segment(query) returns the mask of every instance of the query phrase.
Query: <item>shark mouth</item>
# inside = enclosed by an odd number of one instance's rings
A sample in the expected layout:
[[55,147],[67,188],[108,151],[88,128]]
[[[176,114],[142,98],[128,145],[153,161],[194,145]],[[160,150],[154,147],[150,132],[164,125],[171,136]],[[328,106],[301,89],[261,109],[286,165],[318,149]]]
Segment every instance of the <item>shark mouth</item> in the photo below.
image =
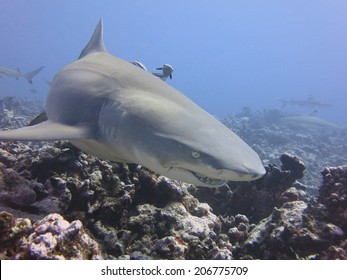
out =
[[206,176],[202,174],[192,171],[190,171],[199,181],[205,184],[211,185],[215,185],[218,186],[222,185],[226,183],[226,181],[209,177]]

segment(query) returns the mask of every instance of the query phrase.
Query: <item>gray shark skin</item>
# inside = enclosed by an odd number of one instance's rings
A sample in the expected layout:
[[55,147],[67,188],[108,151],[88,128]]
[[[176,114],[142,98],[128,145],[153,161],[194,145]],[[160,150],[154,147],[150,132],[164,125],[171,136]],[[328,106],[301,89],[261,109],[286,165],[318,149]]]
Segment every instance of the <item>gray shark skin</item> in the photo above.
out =
[[24,77],[31,85],[33,82],[32,80],[34,76],[35,76],[40,72],[41,72],[44,67],[45,66],[42,66],[32,71],[25,73],[22,74],[19,70],[10,69],[5,67],[1,67],[0,65],[0,78],[3,77],[14,77],[15,79],[19,79],[20,77]]
[[284,117],[279,120],[279,122],[288,126],[295,129],[309,129],[334,131],[338,131],[343,129],[343,128],[331,122],[327,121],[324,120],[314,116],[304,115],[299,115],[297,116],[292,116]]
[[4,67],[0,66],[0,77],[4,77],[8,76],[9,77],[13,77],[17,79],[22,76],[21,75],[21,74],[19,70],[11,69]]
[[29,127],[0,132],[0,140],[68,140],[80,149],[103,159],[127,163],[141,164],[157,173],[177,180],[202,186],[216,187],[221,185],[226,181],[246,181],[258,179],[266,173],[258,154],[234,133],[188,98],[154,75],[128,62],[111,55],[107,52],[103,43],[102,21],[100,20],[90,41],[81,53],[79,59],[60,70],[53,80],[46,103],[47,120]]
[[331,107],[331,104],[320,102],[316,100],[311,96],[310,96],[305,100],[297,100],[293,99],[289,100],[278,99],[282,104],[283,108],[284,107],[287,105],[303,107],[306,107],[316,109],[321,108],[319,109]]

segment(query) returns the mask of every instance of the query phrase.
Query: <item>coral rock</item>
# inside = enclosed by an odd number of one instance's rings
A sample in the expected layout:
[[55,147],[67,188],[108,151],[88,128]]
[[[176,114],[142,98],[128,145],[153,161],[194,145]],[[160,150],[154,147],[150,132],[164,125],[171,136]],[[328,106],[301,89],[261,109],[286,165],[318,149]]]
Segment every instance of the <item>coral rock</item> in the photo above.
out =
[[343,166],[326,168],[322,173],[323,177],[323,183],[319,190],[319,201],[326,206],[329,213],[329,217],[331,221],[335,224],[339,226],[344,230],[347,231],[347,165]]
[[304,174],[304,172],[306,168],[303,162],[299,160],[296,156],[290,155],[286,153],[280,156],[280,160],[282,164],[281,168],[283,171],[287,170],[291,172],[291,176],[296,179],[300,179],[303,178]]
[[154,245],[154,249],[158,254],[164,256],[162,257],[173,259],[184,259],[186,253],[188,249],[188,246],[184,244],[183,243],[180,238],[175,237],[171,236],[168,236],[157,240]]
[[244,254],[252,255],[256,258],[265,259],[298,259],[306,257],[314,252],[319,252],[324,244],[317,232],[319,232],[312,224],[311,217],[306,214],[307,204],[302,201],[294,201],[285,203],[281,208],[275,208],[271,216],[263,220],[251,231],[249,236],[243,246]]
[[6,256],[6,258],[17,259],[101,259],[101,252],[99,246],[85,231],[80,221],[74,221],[70,223],[65,220],[58,214],[51,214],[32,225],[30,220],[21,218],[17,219],[13,219],[12,215],[2,212],[0,216],[2,221],[1,234],[1,254]]

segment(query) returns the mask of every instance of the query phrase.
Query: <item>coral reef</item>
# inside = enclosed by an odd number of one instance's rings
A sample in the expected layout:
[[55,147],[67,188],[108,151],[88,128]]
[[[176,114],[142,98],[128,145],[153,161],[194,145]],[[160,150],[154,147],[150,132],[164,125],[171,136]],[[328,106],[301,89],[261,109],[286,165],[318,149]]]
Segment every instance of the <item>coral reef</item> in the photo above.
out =
[[[252,182],[233,182],[216,189],[200,187],[178,182],[156,174],[140,166],[104,161],[84,153],[64,140],[53,143],[19,142],[0,142],[0,226],[0,259],[200,259],[347,259],[347,166],[325,168],[322,173],[323,181],[320,188],[305,184],[305,177],[313,178],[316,173],[312,171],[311,161],[323,155],[329,144],[325,144],[289,149],[293,140],[287,132],[275,136],[278,125],[272,122],[273,114],[248,112],[243,116],[228,118],[229,123],[235,124],[235,130],[250,142],[255,139],[260,143],[255,149],[271,153],[263,155],[267,162],[265,167],[267,172],[263,178]],[[0,116],[7,116],[1,123],[5,127],[24,125],[30,120],[34,108],[29,103],[30,113],[16,107],[23,107],[23,103],[9,98],[0,106]],[[13,120],[10,112],[20,113],[22,117]],[[300,137],[313,139],[304,133]],[[334,159],[331,155],[323,163]],[[337,140],[332,135],[330,144]]]
[[98,243],[91,239],[85,231],[81,222],[77,220],[70,223],[63,219],[62,215],[56,214],[49,214],[43,219],[38,221],[32,225],[31,220],[21,218],[13,219],[12,215],[2,211],[0,214],[0,255],[2,258],[23,259],[34,259],[38,260],[49,259],[101,259],[101,252]]
[[[267,174],[262,178],[252,182],[228,182],[228,185],[215,190],[210,188],[195,188],[192,192],[196,198],[203,202],[207,202],[213,209],[215,213],[224,216],[233,215],[241,213],[251,218],[251,222],[257,222],[271,214],[274,207],[279,207],[284,201],[292,199],[287,196],[299,196],[304,197],[308,195],[305,192],[306,187],[295,181],[302,177],[306,166],[296,157],[288,154],[284,154],[279,158],[282,163],[281,169],[272,164],[265,167]],[[291,192],[286,190],[294,186],[296,187]],[[286,191],[285,195],[282,194]]]
[[278,120],[289,115],[284,112],[279,110],[271,110],[253,111],[249,108],[245,107],[241,113],[227,116],[220,120],[234,131],[257,151],[265,164],[272,164],[281,165],[279,159],[282,154],[286,153],[294,155],[301,159],[306,164],[305,176],[299,181],[308,187],[308,191],[312,194],[317,195],[318,187],[321,182],[320,172],[327,166],[338,166],[346,164],[347,144],[346,134],[344,130],[339,131],[326,129],[302,129],[289,127]]
[[324,241],[319,236],[321,226],[316,224],[315,220],[306,213],[308,206],[304,201],[291,201],[283,204],[281,208],[274,208],[273,212],[269,217],[262,220],[249,234],[249,236],[241,246],[241,250],[243,257],[259,259],[298,259],[306,257],[320,251],[325,245]]
[[17,128],[25,126],[34,118],[43,111],[43,102],[38,100],[34,101],[21,99],[11,96],[7,96],[0,99],[0,125],[1,129]]
[[328,212],[332,222],[338,225],[343,228],[343,230],[347,231],[347,165],[344,166],[327,168],[326,167],[322,173],[323,177],[323,183],[319,190],[319,201],[326,206]]

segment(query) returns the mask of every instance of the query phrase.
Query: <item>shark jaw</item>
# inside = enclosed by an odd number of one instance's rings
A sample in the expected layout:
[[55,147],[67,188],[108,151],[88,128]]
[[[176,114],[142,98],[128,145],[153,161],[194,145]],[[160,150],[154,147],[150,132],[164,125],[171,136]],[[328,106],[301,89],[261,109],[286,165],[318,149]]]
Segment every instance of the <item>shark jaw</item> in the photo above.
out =
[[209,177],[200,173],[190,170],[179,167],[166,167],[165,169],[158,173],[164,175],[170,178],[177,178],[177,180],[188,183],[193,184],[197,186],[216,187],[223,186],[226,182],[226,180],[223,180],[215,178]]
[[192,171],[190,171],[201,183],[206,184],[210,186],[215,186],[217,187],[225,184],[226,182],[226,181],[218,179],[208,177],[202,174]]
[[[197,186],[203,186],[215,188],[224,185],[229,181],[245,181],[249,181],[258,179],[262,177],[265,173],[252,172],[252,173],[245,172],[239,171],[240,172],[228,170],[224,172],[222,171],[218,172],[220,175],[216,174],[216,177],[205,175],[201,173],[180,167],[174,166],[176,167],[167,167],[161,168],[159,173],[170,178],[175,178],[180,181],[196,185]],[[155,170],[154,168],[151,170]]]
[[[224,185],[228,180],[217,178],[210,177],[201,173],[180,167],[175,166],[175,167],[171,166],[169,167],[161,167],[159,172],[159,170],[156,171],[159,174],[166,176],[170,178],[175,178],[180,181],[198,186],[203,186],[215,188]],[[155,169],[151,169],[153,170],[155,171]]]

